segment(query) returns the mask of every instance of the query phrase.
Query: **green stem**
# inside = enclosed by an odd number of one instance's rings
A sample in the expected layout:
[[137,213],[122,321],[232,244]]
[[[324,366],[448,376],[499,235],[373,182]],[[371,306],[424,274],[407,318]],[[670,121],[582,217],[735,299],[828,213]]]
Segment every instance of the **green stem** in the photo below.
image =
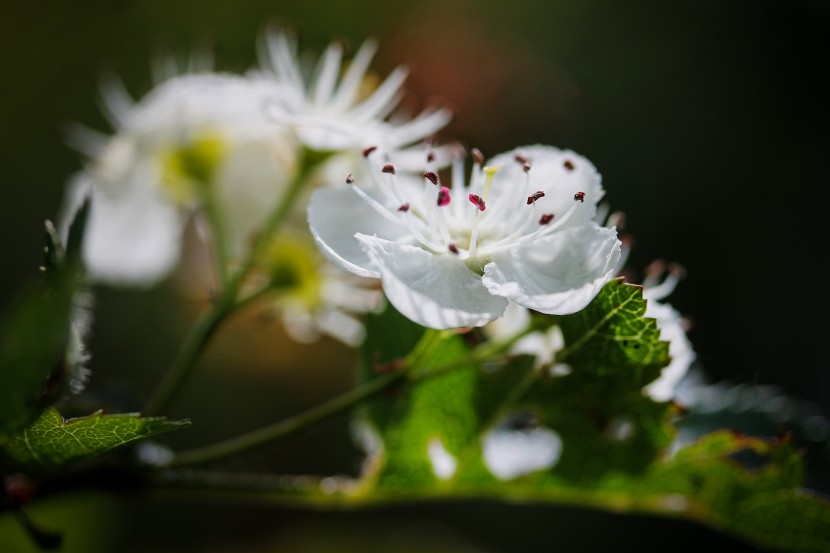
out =
[[185,339],[174,361],[147,401],[142,411],[145,416],[155,416],[165,411],[171,402],[177,395],[191,373],[199,356],[217,329],[234,308],[233,298],[225,293],[209,311],[202,315]]
[[[143,410],[144,415],[157,415],[164,412],[179,392],[191,374],[197,360],[218,328],[239,306],[248,304],[248,297],[237,303],[237,298],[244,280],[268,246],[271,239],[285,220],[315,164],[314,160],[309,161],[309,156],[305,155],[300,168],[286,188],[279,202],[261,230],[254,245],[241,266],[231,278],[224,282],[223,290],[213,307],[201,317],[185,339],[174,361],[150,397]],[[212,209],[208,208],[209,218]]]
[[406,371],[399,371],[373,380],[361,386],[301,413],[260,429],[228,440],[204,447],[182,452],[176,455],[173,461],[172,466],[191,466],[205,463],[228,457],[280,439],[345,411],[365,400],[377,395],[404,378]]
[[226,229],[216,199],[215,194],[211,186],[206,186],[206,192],[204,195],[203,207],[210,227],[213,253],[217,277],[220,284],[220,289],[224,289],[228,283],[229,255],[228,242]]
[[428,372],[419,371],[419,366],[422,362],[447,335],[448,331],[427,330],[408,356],[406,364],[401,370],[375,379],[328,401],[292,417],[254,431],[208,446],[178,453],[173,460],[172,466],[191,466],[219,460],[271,443],[352,408],[364,401],[374,397],[409,375],[416,381],[442,375],[454,369],[489,358],[508,347],[514,341],[503,342],[496,346],[488,345],[475,350],[462,358],[437,367],[430,368]]

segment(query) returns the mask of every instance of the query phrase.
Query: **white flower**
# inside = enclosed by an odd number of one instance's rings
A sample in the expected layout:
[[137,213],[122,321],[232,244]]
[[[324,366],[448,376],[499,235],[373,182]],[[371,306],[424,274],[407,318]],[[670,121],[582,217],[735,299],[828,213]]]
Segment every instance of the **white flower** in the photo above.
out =
[[[647,276],[644,282],[643,296],[648,301],[644,316],[654,318],[660,331],[660,339],[669,342],[670,363],[662,371],[660,377],[645,388],[645,393],[656,401],[667,401],[673,398],[678,384],[687,373],[696,356],[686,333],[686,323],[681,314],[670,305],[659,301],[664,299],[675,289],[683,270],[677,265],[671,265],[667,268],[662,262],[654,262],[647,270]],[[659,280],[665,271],[665,278]]]
[[365,338],[365,330],[360,316],[381,309],[383,296],[376,282],[340,271],[324,260],[313,246],[310,236],[306,233],[300,234],[291,232],[282,234],[273,239],[261,262],[267,263],[260,274],[269,280],[269,286],[278,293],[274,304],[281,318],[287,334],[293,339],[302,343],[310,343],[318,340],[322,335],[328,335],[351,347],[358,347]]
[[525,429],[515,429],[504,425],[500,425],[485,434],[482,439],[482,454],[485,465],[492,474],[501,480],[511,480],[524,475],[550,468],[559,460],[564,445],[558,434],[545,427],[537,427]]
[[342,46],[334,41],[328,46],[312,72],[303,71],[298,61],[296,42],[278,30],[266,33],[261,43],[260,57],[264,75],[282,88],[282,94],[270,105],[270,114],[279,122],[294,126],[300,141],[310,149],[321,151],[359,150],[373,145],[385,152],[394,152],[430,136],[445,126],[452,116],[447,109],[426,109],[412,120],[394,112],[402,96],[401,88],[407,75],[406,68],[398,67],[367,96],[366,91],[368,69],[377,47],[374,41],[369,40],[363,43],[341,77],[340,73],[343,56]]
[[353,183],[353,188],[316,190],[309,207],[309,226],[322,252],[342,268],[364,277],[380,278],[387,297],[401,313],[425,327],[446,328],[483,325],[499,317],[511,300],[527,308],[550,314],[569,314],[586,307],[612,275],[621,251],[615,230],[601,227],[593,221],[597,203],[603,194],[599,175],[588,160],[572,152],[545,146],[529,146],[498,156],[485,168],[478,152],[469,183],[463,183],[463,160],[453,163],[453,190],[439,184],[437,174],[427,168],[422,182],[414,183],[396,174],[394,166],[373,167],[374,184]]
[[83,250],[90,275],[94,280],[125,284],[151,284],[168,274],[179,258],[182,231],[190,213],[203,204],[204,194],[210,192],[221,212],[232,258],[243,255],[251,237],[278,199],[282,184],[293,175],[297,149],[287,129],[264,117],[265,105],[279,94],[279,87],[267,80],[208,73],[176,76],[158,85],[135,104],[121,88],[111,85],[103,90],[105,108],[116,129],[112,137],[92,136],[89,131],[80,145],[91,159],[74,186],[92,191],[92,204]]

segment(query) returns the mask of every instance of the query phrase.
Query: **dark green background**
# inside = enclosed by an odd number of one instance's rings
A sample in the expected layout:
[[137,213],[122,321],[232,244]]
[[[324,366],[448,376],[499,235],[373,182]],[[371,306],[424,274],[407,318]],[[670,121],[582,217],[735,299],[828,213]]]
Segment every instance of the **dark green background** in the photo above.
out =
[[[298,29],[304,46],[319,49],[335,36],[354,46],[370,35],[382,44],[375,67],[383,73],[402,62],[411,62],[410,104],[414,109],[435,98],[454,107],[457,118],[443,134],[492,154],[535,142],[571,148],[591,159],[601,172],[611,206],[626,213],[635,244],[630,263],[636,270],[657,257],[680,262],[689,272],[670,301],[695,321],[690,335],[704,371],[713,379],[775,384],[830,411],[830,307],[822,265],[827,263],[828,114],[826,89],[818,85],[828,72],[830,4],[820,1],[649,1],[581,0],[383,2],[379,0],[279,2],[269,1],[90,1],[0,0],[0,160],[1,309],[36,271],[40,258],[42,220],[55,215],[66,178],[80,167],[79,156],[62,143],[62,128],[72,120],[106,130],[95,100],[97,78],[105,71],[116,71],[138,97],[150,88],[149,59],[166,49],[181,52],[205,43],[215,51],[219,69],[241,71],[253,64],[255,37],[268,21],[279,20]],[[718,537],[692,526],[559,509],[533,509],[492,505],[394,509],[389,513],[308,516],[281,510],[187,508],[181,545],[169,550],[231,550],[246,542],[251,550],[332,551],[353,541],[358,549],[392,551],[444,520],[451,535],[487,551],[616,549],[639,542],[643,550],[683,550],[697,539],[717,543]],[[271,360],[252,360],[227,342],[205,369],[204,380],[184,398],[176,414],[193,416],[195,424],[182,443],[195,444],[284,415],[349,386],[348,363],[333,369],[317,351],[303,350]],[[100,290],[95,338],[92,388],[106,404],[135,408],[169,359],[186,317],[171,317],[172,294],[164,287],[149,293]],[[110,523],[118,550],[158,546],[150,529],[170,526],[167,517],[183,517],[181,504],[118,502]],[[350,450],[342,422],[278,451],[280,470],[341,470]],[[392,545],[371,545],[365,536],[390,533]],[[228,367],[248,363],[261,369],[231,375]],[[285,545],[285,536],[297,534],[306,545]],[[335,545],[307,545],[327,534]],[[292,363],[308,356],[310,368],[299,370]],[[86,509],[98,516],[103,508],[90,501]],[[268,374],[269,363],[288,369]]]

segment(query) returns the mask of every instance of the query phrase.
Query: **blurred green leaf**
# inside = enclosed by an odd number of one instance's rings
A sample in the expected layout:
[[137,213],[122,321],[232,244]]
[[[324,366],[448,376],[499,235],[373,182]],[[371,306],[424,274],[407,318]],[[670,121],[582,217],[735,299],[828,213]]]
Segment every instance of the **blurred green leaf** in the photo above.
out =
[[44,260],[41,269],[44,279],[25,290],[0,325],[0,437],[13,433],[31,424],[47,406],[56,401],[73,380],[79,382],[82,376],[71,372],[80,370],[85,353],[83,349],[84,329],[74,326],[74,319],[85,316],[77,299],[83,275],[81,256],[81,244],[89,208],[89,200],[82,204],[69,228],[67,244],[65,248],[53,224],[49,221],[45,222]]
[[43,409],[55,400],[55,388],[61,387],[53,381],[62,379],[64,357],[66,353],[70,334],[70,319],[72,311],[72,289],[68,286],[48,289],[43,286],[28,289],[11,310],[0,328],[0,436],[20,430],[36,419]]
[[137,414],[124,414],[104,415],[100,412],[84,417],[65,420],[55,408],[48,408],[33,425],[7,438],[0,445],[0,450],[14,469],[31,474],[47,473],[62,468],[74,462],[93,457],[101,453],[130,442],[189,426],[189,420],[170,421],[163,418],[143,418]]

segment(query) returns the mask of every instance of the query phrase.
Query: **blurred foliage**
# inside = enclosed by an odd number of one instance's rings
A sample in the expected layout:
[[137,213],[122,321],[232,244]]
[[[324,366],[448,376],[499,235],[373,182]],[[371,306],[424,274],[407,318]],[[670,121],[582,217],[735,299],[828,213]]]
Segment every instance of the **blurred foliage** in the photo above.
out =
[[[0,146],[8,163],[0,192],[0,236],[4,236],[4,270],[0,275],[0,303],[7,321],[43,296],[21,292],[39,263],[39,226],[56,212],[66,177],[81,164],[63,142],[63,130],[69,120],[106,128],[94,102],[95,83],[103,70],[116,70],[137,95],[149,88],[148,57],[165,50],[184,51],[207,41],[222,69],[243,70],[253,62],[253,36],[273,16],[298,28],[307,42],[321,47],[334,35],[356,44],[368,35],[381,38],[381,67],[412,61],[411,89],[423,97],[440,95],[458,110],[455,126],[447,131],[492,153],[535,141],[570,147],[589,156],[603,172],[612,207],[625,210],[638,246],[632,257],[634,267],[668,254],[688,267],[690,278],[676,296],[677,306],[697,321],[691,336],[707,370],[718,379],[780,383],[786,390],[828,405],[827,347],[819,337],[830,332],[824,295],[803,302],[798,292],[820,289],[825,275],[812,237],[823,235],[824,205],[802,199],[817,196],[826,176],[827,114],[821,70],[827,56],[828,7],[820,1],[768,2],[522,2],[506,8],[498,2],[426,2],[392,6],[381,1],[280,3],[252,0],[233,3],[205,2],[6,0],[0,3],[0,59],[8,77],[0,119]],[[266,510],[213,510],[199,504],[189,513],[178,503],[121,505],[138,521],[114,547],[93,543],[116,529],[119,520],[108,501],[70,497],[33,504],[32,515],[48,525],[75,529],[67,538],[67,551],[154,550],[244,550],[230,534],[258,537],[263,549],[339,551],[374,547],[396,550],[445,522],[479,537],[475,550],[536,551],[540,537],[563,548],[620,548],[620,541],[654,550],[697,551],[698,543],[746,547],[703,529],[672,521],[541,506],[478,505],[412,508],[397,519],[383,511],[341,517]],[[296,349],[259,313],[215,343],[198,389],[188,392],[176,410],[198,418],[201,427],[172,439],[198,442],[309,406],[349,386],[350,353],[333,344]],[[170,288],[144,293],[101,291],[95,344],[96,384],[90,402],[132,410],[169,359],[190,311],[170,317]],[[332,447],[328,437],[344,435],[345,420],[332,430],[293,441],[259,461],[263,465],[293,470],[349,465],[347,447]],[[23,388],[36,404],[46,372],[41,371],[64,351],[57,345],[34,363]],[[0,542],[14,552],[29,547],[8,515],[0,518]],[[17,341],[3,328],[3,351],[15,351]],[[179,534],[182,517],[200,532],[187,537]],[[11,388],[0,379],[0,395],[19,392],[17,376]],[[782,283],[788,293],[769,294],[770,282]],[[148,527],[169,529],[163,540],[146,531]],[[310,361],[304,371],[291,372],[300,357]],[[279,537],[263,535],[277,524]],[[246,409],[231,407],[245,397]]]

